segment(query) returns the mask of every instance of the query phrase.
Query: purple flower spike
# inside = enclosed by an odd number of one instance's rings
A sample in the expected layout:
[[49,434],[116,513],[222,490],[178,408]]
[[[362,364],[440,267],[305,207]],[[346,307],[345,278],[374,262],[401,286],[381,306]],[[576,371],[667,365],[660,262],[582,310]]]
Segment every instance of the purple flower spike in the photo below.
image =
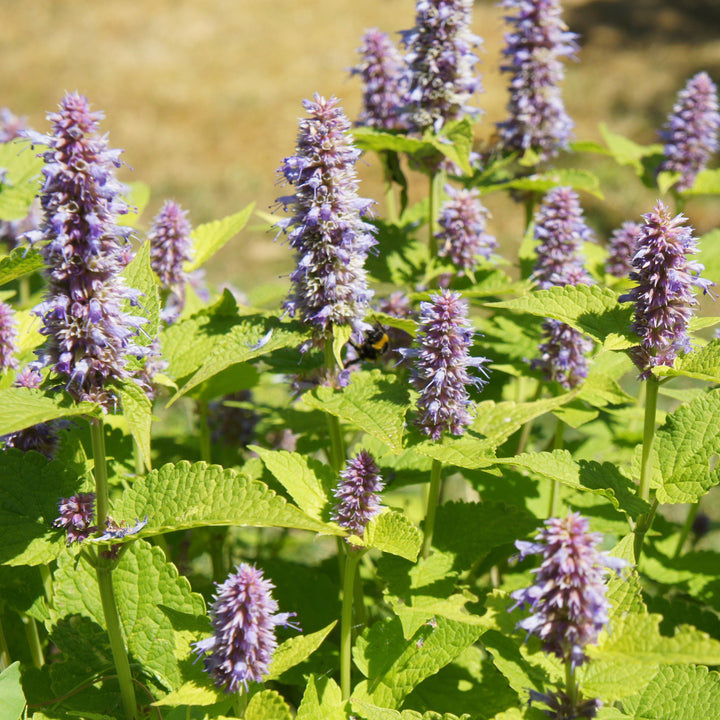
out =
[[446,122],[459,119],[466,115],[477,115],[480,111],[467,105],[473,93],[482,91],[481,79],[474,73],[478,58],[472,50],[482,44],[482,39],[471,32],[473,0],[416,0],[416,23],[413,29],[402,33],[404,44],[407,50],[405,60],[410,72],[410,86],[408,94],[408,116],[412,130],[422,133],[429,129],[438,133]]
[[9,108],[4,107],[0,109],[0,142],[4,143],[23,136],[23,132],[28,129],[27,118],[24,116],[15,116]]
[[348,461],[345,470],[340,473],[340,480],[334,494],[339,502],[333,510],[332,519],[358,537],[362,537],[365,529],[372,518],[379,514],[381,505],[378,495],[384,488],[384,483],[380,475],[379,470],[372,456],[367,451],[362,451]]
[[[213,442],[220,443],[237,448],[245,448],[255,439],[255,429],[261,417],[252,410],[252,393],[248,390],[242,390],[225,396],[208,404],[208,414],[207,421]],[[244,407],[226,404],[228,401],[232,403],[243,402],[251,407]]]
[[17,367],[17,362],[14,356],[17,351],[17,345],[16,341],[17,335],[13,310],[8,304],[0,301],[0,374],[8,369]]
[[268,673],[273,654],[277,646],[275,630],[278,625],[296,627],[288,622],[295,613],[278,613],[278,605],[272,596],[273,584],[264,578],[262,571],[246,563],[241,563],[223,584],[218,586],[210,612],[215,634],[208,639],[193,643],[199,658],[211,652],[205,660],[205,669],[214,679],[217,686],[229,693],[235,693],[243,688],[247,691],[249,682],[262,682]]
[[448,185],[446,188],[449,198],[440,209],[438,222],[441,229],[436,235],[439,242],[439,256],[449,256],[454,264],[463,272],[473,271],[477,266],[477,256],[489,259],[498,244],[496,238],[485,231],[489,212],[480,201],[480,194],[478,190],[456,189]]
[[[485,358],[473,358],[468,355],[474,332],[468,318],[468,306],[459,293],[442,290],[440,294],[430,295],[430,302],[422,302],[420,308],[420,320],[417,338],[420,347],[402,351],[403,357],[415,357],[415,371],[413,382],[421,394],[418,403],[418,424],[423,432],[434,440],[439,440],[444,430],[456,436],[462,435],[472,420],[469,411],[471,404],[468,392],[468,385],[475,385],[481,388],[486,384],[487,370],[484,366],[489,360]],[[475,367],[484,378],[472,377],[467,373],[469,367]]]
[[168,324],[174,322],[181,313],[185,298],[185,285],[188,280],[188,276],[184,269],[184,264],[192,258],[191,226],[187,218],[187,212],[172,200],[167,200],[153,220],[148,237],[150,244],[150,260],[152,269],[159,278],[161,287],[167,297],[163,318]]
[[95,514],[95,493],[80,493],[69,498],[63,498],[58,502],[59,516],[53,523],[53,527],[67,529],[67,544],[69,545],[75,542],[81,542],[98,528],[91,525]]
[[513,26],[513,31],[505,35],[506,47],[503,51],[507,61],[500,69],[510,75],[510,99],[508,105],[509,119],[497,125],[506,150],[523,152],[530,149],[538,153],[540,160],[546,160],[556,155],[559,150],[567,147],[574,124],[565,111],[560,88],[564,75],[562,58],[575,58],[578,49],[576,33],[569,32],[561,17],[560,0],[502,0],[501,6],[514,13],[504,19]]
[[629,277],[638,284],[627,295],[621,296],[620,301],[635,301],[635,315],[632,328],[640,337],[640,345],[631,349],[631,357],[641,372],[640,377],[646,379],[651,376],[651,368],[661,365],[672,366],[678,353],[687,353],[692,350],[687,330],[693,307],[699,305],[692,288],[701,288],[705,293],[713,286],[711,282],[699,277],[705,266],[687,258],[698,251],[692,228],[684,226],[686,219],[681,213],[674,217],[662,202],[658,201],[654,210],[643,216],[644,222],[637,241],[637,251],[633,259],[634,270]]
[[631,221],[625,221],[622,226],[614,231],[610,238],[608,248],[609,253],[605,268],[607,273],[618,278],[627,278],[632,270],[632,260],[636,251],[637,239],[641,230],[641,224]]
[[117,226],[117,215],[127,212],[127,206],[121,196],[124,188],[115,178],[115,168],[120,166],[119,151],[108,149],[106,136],[98,134],[102,113],[90,111],[87,99],[73,92],[64,97],[59,112],[47,115],[53,126],[52,134],[26,133],[33,141],[47,145],[50,149],[42,154],[46,163],[43,172],[45,179],[40,194],[44,217],[40,230],[30,234],[32,241],[43,241],[42,252],[47,269],[48,293],[38,310],[44,325],[41,331],[48,339],[42,351],[42,361],[60,377],[75,400],[97,402],[107,410],[115,405],[115,397],[109,384],[129,378],[126,366],[128,354],[142,355],[142,350],[132,341],[142,320],[123,311],[122,306],[125,299],[136,300],[136,294],[128,289],[121,278],[122,250],[131,229]]
[[536,575],[535,582],[531,587],[513,592],[511,596],[516,602],[513,608],[530,609],[533,614],[516,625],[540,638],[546,653],[551,653],[566,662],[570,661],[573,668],[580,666],[587,660],[584,650],[587,645],[596,643],[599,633],[608,623],[609,603],[606,598],[605,577],[609,569],[618,572],[627,565],[626,561],[608,556],[595,548],[602,540],[601,534],[589,532],[588,521],[577,513],[570,513],[565,519],[549,518],[533,542],[516,541],[520,559],[538,553],[542,558],[542,566],[532,571]]
[[286,209],[290,208],[293,216],[277,224],[288,235],[290,244],[296,251],[297,267],[291,275],[293,288],[285,306],[292,316],[296,315],[313,329],[314,339],[300,349],[307,350],[312,344],[321,345],[329,338],[333,326],[351,326],[354,341],[360,343],[363,335],[370,327],[364,319],[372,293],[368,286],[364,265],[368,252],[376,243],[373,235],[375,228],[361,218],[369,212],[373,201],[357,197],[358,180],[355,165],[360,153],[352,144],[347,134],[351,125],[335,98],[326,99],[316,94],[313,101],[303,101],[309,117],[300,121],[296,155],[286,158],[278,171],[297,190],[293,196],[279,198],[278,202]]
[[409,75],[403,58],[386,33],[374,28],[365,32],[362,45],[358,51],[362,57],[361,62],[351,70],[351,74],[361,76],[363,84],[363,108],[359,116],[358,125],[372,127],[382,130],[403,130],[407,128],[407,122],[402,110],[406,106]]
[[659,167],[658,171],[680,172],[681,177],[675,187],[680,193],[691,188],[698,173],[704,169],[709,159],[718,149],[718,131],[720,127],[720,115],[718,111],[717,89],[707,73],[700,72],[689,80],[684,89],[679,93],[671,115],[660,133],[661,138],[665,144],[664,151],[665,158]]
[[543,370],[546,379],[556,381],[566,389],[573,389],[582,383],[588,374],[588,361],[586,356],[594,347],[593,342],[578,331],[566,324],[554,319],[547,319],[542,326],[544,341],[539,346],[540,357],[532,361],[531,366],[535,369]]

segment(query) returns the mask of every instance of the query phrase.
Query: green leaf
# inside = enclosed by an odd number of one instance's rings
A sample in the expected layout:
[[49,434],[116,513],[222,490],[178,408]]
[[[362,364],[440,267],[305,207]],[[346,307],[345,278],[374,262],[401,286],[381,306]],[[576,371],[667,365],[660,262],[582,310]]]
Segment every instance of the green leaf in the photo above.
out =
[[146,207],[149,201],[151,193],[150,186],[143,182],[135,181],[126,184],[130,189],[130,193],[125,197],[129,207],[129,212],[121,216],[120,221],[122,225],[136,227],[140,216]]
[[708,720],[715,717],[720,706],[720,675],[716,672],[709,672],[706,667],[679,666],[662,667],[643,691],[633,698],[625,698],[622,703],[623,710],[628,713],[633,720]]
[[713,383],[720,383],[720,339],[714,339],[706,346],[676,359],[673,367],[661,366],[655,368],[653,373],[659,376],[685,376]]
[[15,139],[0,145],[0,167],[5,171],[0,186],[0,219],[9,221],[22,219],[27,216],[32,202],[40,190],[41,171],[45,161],[37,155],[37,150],[44,149],[39,146],[35,148],[26,140]]
[[19,278],[37,271],[44,267],[44,262],[41,253],[36,249],[25,247],[18,247],[12,250],[10,254],[0,259],[0,286],[7,284]]
[[704,194],[710,194],[715,195],[720,194],[720,170],[716,169],[703,169],[698,174],[695,179],[691,188],[682,192],[682,197],[693,196]]
[[720,388],[696,398],[667,416],[664,424],[656,433],[655,447],[663,483],[657,491],[657,499],[662,503],[688,503],[698,501],[709,489],[720,482],[720,468],[713,461],[718,451],[717,439],[720,434]]
[[244,714],[244,720],[292,720],[292,714],[290,708],[280,694],[273,690],[262,690],[254,695],[253,695]]
[[561,321],[588,335],[597,342],[605,345],[607,349],[619,350],[635,346],[638,341],[631,333],[629,329],[632,317],[633,307],[629,303],[620,304],[616,293],[609,289],[596,286],[579,285],[575,286],[554,287],[544,290],[537,290],[524,297],[493,303],[487,303],[488,307],[504,308]]
[[121,386],[118,392],[121,403],[123,416],[126,420],[131,434],[135,440],[140,451],[144,466],[149,470],[151,466],[151,458],[150,454],[151,442],[152,408],[152,403],[140,386],[132,381],[128,381]]
[[79,491],[78,467],[58,461],[49,462],[44,456],[34,452],[23,453],[19,450],[8,448],[0,453],[0,563],[11,565],[32,565],[47,564],[63,552],[65,544],[64,534],[51,527],[58,514],[57,503],[60,497],[68,497]]
[[720,228],[716,228],[701,236],[698,242],[699,252],[695,259],[704,266],[703,276],[712,280],[716,283],[720,281],[720,254],[717,250],[720,245]]
[[12,433],[40,423],[60,418],[73,417],[83,415],[93,416],[99,414],[99,406],[89,402],[74,403],[70,397],[60,392],[46,394],[39,390],[21,387],[17,388],[0,389],[0,436]]
[[332,524],[326,524],[308,515],[275,493],[263,483],[231,470],[201,462],[193,464],[182,460],[175,465],[167,464],[135,482],[116,504],[112,513],[116,520],[123,519],[128,521],[148,516],[149,522],[141,535],[150,535],[204,526],[288,527],[341,536],[345,531]]
[[252,445],[247,448],[258,454],[268,469],[288,492],[298,507],[312,517],[319,519],[323,516],[329,501],[326,489],[335,485],[337,478],[331,468],[301,454],[279,450],[272,450]]
[[473,130],[472,121],[466,117],[459,120],[447,122],[443,127],[440,135],[429,135],[423,139],[429,139],[433,147],[461,169],[465,175],[472,175],[472,168],[469,161],[469,155],[472,148],[473,138]]
[[402,513],[395,511],[386,511],[373,518],[366,528],[362,543],[369,548],[373,548],[414,561],[416,560],[422,544],[422,534],[417,527],[410,522]]
[[279,679],[283,673],[304,661],[317,650],[338,622],[334,621],[322,629],[313,633],[288,639],[277,648],[270,665],[266,681]]
[[193,259],[185,265],[185,271],[190,272],[202,266],[226,244],[232,238],[245,227],[254,207],[254,202],[240,211],[225,218],[201,225],[194,229],[191,236],[193,243]]
[[145,241],[138,250],[134,258],[124,270],[122,274],[128,287],[138,290],[141,294],[135,307],[128,302],[125,309],[129,314],[145,318],[146,322],[140,330],[135,341],[139,346],[149,346],[158,335],[160,326],[160,304],[157,278],[151,268],[150,261],[150,241]]
[[345,703],[342,699],[341,690],[332,679],[324,676],[317,678],[310,674],[302,701],[297,711],[296,720],[346,720],[346,714],[344,709]]
[[610,131],[605,124],[600,124],[600,131],[611,155],[619,165],[631,165],[639,175],[643,172],[642,159],[663,152],[663,146],[659,144],[644,146],[640,145],[625,137]]
[[658,672],[659,665],[651,663],[635,663],[631,672],[624,662],[606,662],[597,658],[583,667],[581,681],[584,695],[591,697],[601,697],[604,702],[614,702],[633,695],[643,690]]
[[405,414],[408,408],[409,402],[407,389],[399,383],[396,376],[385,373],[378,369],[352,373],[349,385],[341,390],[320,386],[304,394],[301,399],[309,407],[326,412],[358,427],[379,439],[397,454],[402,450],[402,438]]
[[333,327],[333,338],[332,347],[333,355],[338,366],[342,368],[344,364],[342,356],[342,349],[347,343],[349,341],[353,331],[350,325],[341,326],[335,325]]
[[505,189],[514,189],[524,191],[530,191],[538,193],[544,193],[558,186],[569,186],[576,190],[587,192],[603,200],[598,177],[590,171],[579,169],[554,169],[547,172],[535,174],[479,188],[484,192]]
[[14,662],[0,673],[0,704],[2,707],[2,720],[19,720],[24,717],[24,713],[26,702],[20,678],[20,662]]
[[382,152],[387,150],[406,153],[412,155],[417,153],[428,154],[434,149],[430,142],[402,134],[395,134],[368,127],[358,127],[353,129],[352,134],[355,146],[360,149],[366,151]]

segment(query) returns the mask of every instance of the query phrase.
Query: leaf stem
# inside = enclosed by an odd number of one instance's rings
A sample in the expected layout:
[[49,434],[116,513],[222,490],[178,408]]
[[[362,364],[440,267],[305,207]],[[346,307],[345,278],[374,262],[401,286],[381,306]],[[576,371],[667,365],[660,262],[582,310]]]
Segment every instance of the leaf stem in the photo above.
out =
[[235,694],[234,705],[235,713],[236,717],[241,719],[241,720],[245,718],[249,700],[249,697],[247,692],[243,690]]
[[[557,517],[560,491],[560,481],[556,479],[553,479],[551,488],[548,512],[548,518]],[[561,420],[557,419],[554,438],[553,449],[562,449],[563,445],[563,439],[565,427],[565,423]]]
[[578,698],[578,688],[575,676],[575,672],[571,660],[566,660],[565,665],[566,695],[567,694],[571,704],[571,708],[576,709]]
[[34,666],[38,669],[42,668],[45,663],[45,660],[37,626],[35,619],[25,614],[22,619],[27,640]]
[[387,219],[391,223],[396,223],[398,219],[397,208],[392,172],[390,168],[390,161],[387,152],[381,152],[379,155],[382,163],[385,186],[385,195]]
[[439,501],[441,486],[441,479],[442,463],[437,460],[433,460],[431,471],[431,476],[427,499],[426,516],[424,530],[424,538],[422,550],[422,557],[425,558],[429,556],[432,543],[437,508]]
[[11,663],[11,657],[2,625],[2,621],[0,619],[0,672],[5,670]]
[[700,501],[696,501],[689,509],[685,522],[681,531],[675,551],[672,558],[677,559],[681,555],[683,547],[697,516],[699,509]]
[[[331,465],[335,473],[339,473],[343,468],[345,463],[345,451],[344,442],[339,419],[330,413],[326,413],[329,431],[330,441],[330,450],[329,454]],[[337,367],[337,363],[333,351],[332,340],[327,338],[324,345],[325,361],[325,366],[329,374],[333,374]]]
[[[655,432],[657,401],[659,386],[657,379],[652,376],[645,383],[646,398],[645,403],[644,426],[640,478],[637,494],[639,498],[648,502],[650,498],[650,481],[652,473],[652,449]],[[634,546],[634,553],[636,564],[640,559],[644,538],[651,525],[655,513],[653,509],[651,512],[640,515],[636,524]]]
[[345,560],[341,617],[341,651],[340,655],[341,673],[341,688],[343,701],[349,699],[351,692],[352,636],[352,622],[354,589],[356,570],[362,551],[350,549],[345,551]]

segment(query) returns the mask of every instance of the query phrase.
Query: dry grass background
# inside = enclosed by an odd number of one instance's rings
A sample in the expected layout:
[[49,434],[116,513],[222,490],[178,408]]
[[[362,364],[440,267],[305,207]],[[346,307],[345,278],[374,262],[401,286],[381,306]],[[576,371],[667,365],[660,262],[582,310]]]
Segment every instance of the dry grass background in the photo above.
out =
[[[217,218],[257,201],[257,208],[267,210],[280,192],[275,183],[275,167],[293,150],[297,119],[302,113],[301,100],[314,92],[341,97],[349,117],[355,117],[360,107],[360,80],[347,78],[364,29],[375,26],[392,33],[413,26],[414,0],[124,0],[0,0],[0,104],[28,117],[35,129],[46,130],[45,112],[56,107],[64,91],[77,90],[88,96],[95,109],[104,109],[112,146],[125,148],[124,180],[143,180],[152,187],[152,201],[143,219],[147,223],[165,197],[173,197],[189,209],[194,224]],[[572,29],[582,33],[580,63],[568,65],[565,98],[581,139],[598,139],[599,121],[641,142],[653,142],[678,90],[689,76],[703,68],[720,80],[720,15],[717,0],[565,0],[565,17]],[[286,271],[292,262],[289,248],[259,230],[250,229],[234,240],[209,267],[211,279],[231,281],[245,289]],[[503,118],[506,99],[505,80],[498,71],[503,30],[502,11],[493,1],[476,2],[474,30],[486,40],[481,69],[486,92],[475,99],[486,114],[476,131],[479,138],[491,134],[494,122]],[[648,210],[655,198],[629,175],[599,166],[607,201],[585,201],[595,225],[603,234],[625,219]],[[521,226],[521,210],[501,198],[491,198],[495,232],[503,242],[515,242]],[[686,208],[701,233],[720,223],[718,201],[695,200]],[[371,157],[361,168],[364,196],[382,197],[377,167]]]

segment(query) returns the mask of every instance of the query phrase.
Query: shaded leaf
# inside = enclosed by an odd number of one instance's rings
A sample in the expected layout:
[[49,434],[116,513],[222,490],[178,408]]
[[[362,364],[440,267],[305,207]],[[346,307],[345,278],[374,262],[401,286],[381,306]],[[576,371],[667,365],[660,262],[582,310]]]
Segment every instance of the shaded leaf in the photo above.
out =
[[44,262],[41,254],[38,250],[26,247],[17,247],[7,256],[0,258],[0,286],[11,282],[19,278],[37,271],[44,267]]

